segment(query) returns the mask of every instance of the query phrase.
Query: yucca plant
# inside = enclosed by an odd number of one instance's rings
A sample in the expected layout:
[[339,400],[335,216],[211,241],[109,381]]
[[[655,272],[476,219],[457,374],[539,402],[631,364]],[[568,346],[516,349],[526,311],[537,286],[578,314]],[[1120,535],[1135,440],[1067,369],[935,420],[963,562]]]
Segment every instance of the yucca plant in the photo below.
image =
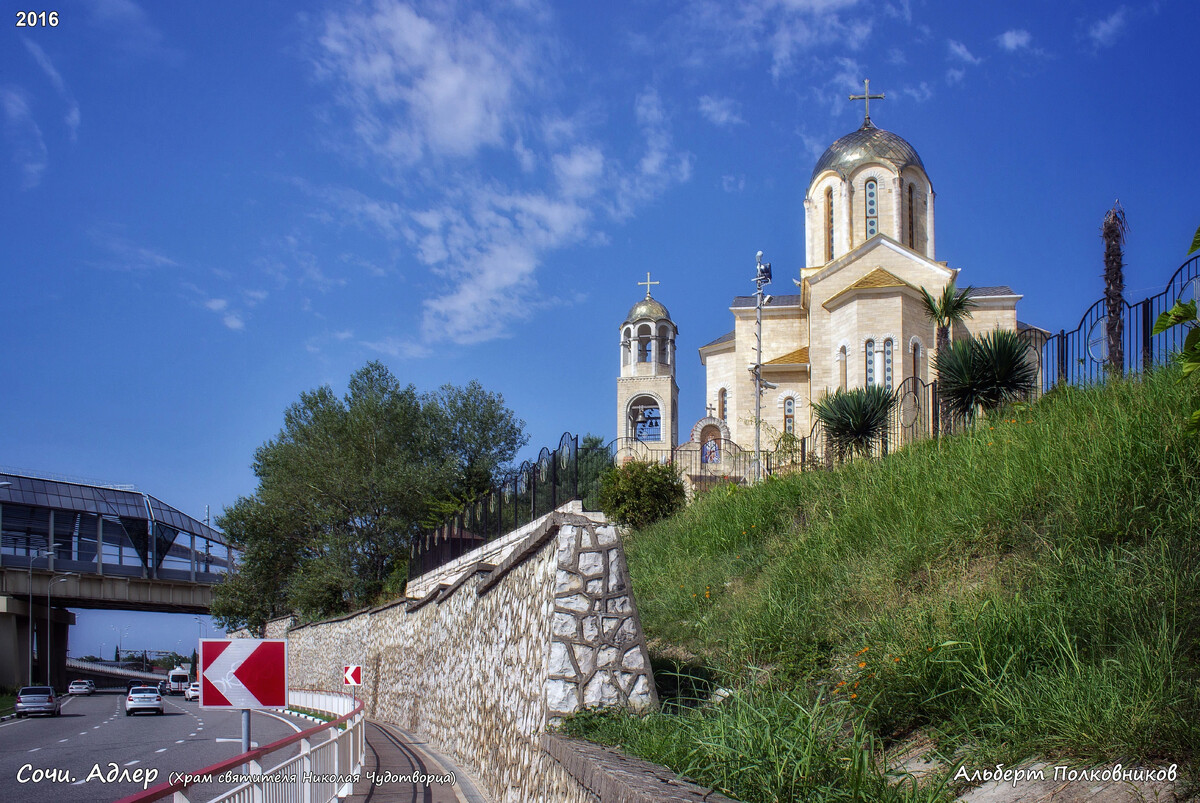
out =
[[873,443],[886,433],[895,398],[885,387],[879,385],[849,390],[838,389],[834,394],[825,396],[813,404],[814,413],[823,426],[830,444],[840,459],[847,456],[868,454]]
[[1028,347],[1014,331],[996,330],[977,340],[967,340],[950,343],[945,350],[938,352],[935,363],[939,379],[939,397],[951,414],[971,420],[978,409],[989,412],[1008,402],[1019,400],[1034,389],[1037,377],[1036,368],[1030,359]]

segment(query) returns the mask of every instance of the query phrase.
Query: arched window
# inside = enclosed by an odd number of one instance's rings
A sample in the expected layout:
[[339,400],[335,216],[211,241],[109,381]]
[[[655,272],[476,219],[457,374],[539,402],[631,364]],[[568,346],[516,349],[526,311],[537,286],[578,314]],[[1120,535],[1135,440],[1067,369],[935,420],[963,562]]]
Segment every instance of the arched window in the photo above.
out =
[[656,442],[662,440],[661,421],[661,413],[658,401],[652,396],[644,395],[635,398],[630,403],[628,409],[628,417],[630,432],[630,436],[640,441]]
[[651,362],[653,358],[653,351],[654,347],[651,327],[648,325],[641,325],[638,331],[638,362]]
[[872,178],[867,181],[865,187],[866,238],[869,239],[878,233],[878,185],[876,180]]
[[826,253],[827,261],[832,261],[834,257],[834,236],[833,213],[833,191],[831,187],[825,190],[826,234],[827,239],[826,246]]
[[658,329],[658,362],[665,365],[670,364],[670,340],[668,330],[665,325],[660,325]]
[[621,364],[624,366],[630,363],[632,351],[632,329],[628,327],[624,331],[621,346]]
[[866,386],[871,386],[876,383],[875,360],[875,344],[874,340],[867,340],[865,346],[865,370]]
[[839,369],[839,387],[842,391],[847,389],[847,360],[848,358],[846,346],[842,346],[839,351],[838,357]]
[[891,391],[893,388],[893,341],[889,338],[884,343],[883,367],[884,371],[884,385],[887,390]]
[[908,187],[907,200],[908,226],[908,245],[915,250],[915,226],[914,203],[914,189],[911,182]]
[[793,398],[789,397],[784,401],[784,431],[790,434],[794,434],[795,430],[795,402]]
[[727,391],[724,387],[718,390],[717,403],[717,417],[723,421],[727,421]]

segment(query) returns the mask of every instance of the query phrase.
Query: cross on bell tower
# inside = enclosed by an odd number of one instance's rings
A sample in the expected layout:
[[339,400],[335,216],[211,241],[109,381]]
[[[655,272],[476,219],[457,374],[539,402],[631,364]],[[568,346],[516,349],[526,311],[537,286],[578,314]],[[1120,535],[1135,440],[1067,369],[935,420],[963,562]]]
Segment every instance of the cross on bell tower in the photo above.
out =
[[650,281],[650,277],[651,275],[649,271],[647,271],[647,277],[646,281],[637,283],[639,286],[644,285],[646,286],[646,298],[651,298],[651,285],[658,285],[661,283],[658,281]]
[[881,100],[886,98],[883,93],[872,95],[869,91],[869,79],[864,79],[864,93],[860,95],[849,94],[849,100],[863,100],[865,103],[865,110],[864,125],[871,124],[869,113],[869,100],[874,99]]

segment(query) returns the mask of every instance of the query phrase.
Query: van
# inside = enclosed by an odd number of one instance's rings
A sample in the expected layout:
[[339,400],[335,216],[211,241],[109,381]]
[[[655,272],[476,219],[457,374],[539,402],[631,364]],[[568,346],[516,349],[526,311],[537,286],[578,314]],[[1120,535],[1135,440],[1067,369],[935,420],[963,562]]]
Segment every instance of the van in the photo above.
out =
[[180,695],[184,693],[191,681],[189,673],[180,667],[177,667],[168,673],[167,684],[167,693],[171,695]]

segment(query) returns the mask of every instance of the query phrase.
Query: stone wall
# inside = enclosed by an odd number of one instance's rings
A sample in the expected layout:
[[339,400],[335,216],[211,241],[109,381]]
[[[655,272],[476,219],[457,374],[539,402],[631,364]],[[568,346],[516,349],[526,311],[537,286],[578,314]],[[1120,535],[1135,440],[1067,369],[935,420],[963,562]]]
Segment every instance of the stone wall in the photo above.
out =
[[343,664],[362,664],[364,677],[359,692],[370,716],[419,733],[476,776],[493,802],[560,801],[571,803],[601,799],[545,750],[539,738],[561,717],[587,705],[620,705],[639,710],[657,705],[644,639],[631,592],[622,546],[616,528],[594,513],[586,516],[560,509],[539,520],[499,564],[475,562],[429,591],[423,597],[288,630],[290,687],[342,691]]

